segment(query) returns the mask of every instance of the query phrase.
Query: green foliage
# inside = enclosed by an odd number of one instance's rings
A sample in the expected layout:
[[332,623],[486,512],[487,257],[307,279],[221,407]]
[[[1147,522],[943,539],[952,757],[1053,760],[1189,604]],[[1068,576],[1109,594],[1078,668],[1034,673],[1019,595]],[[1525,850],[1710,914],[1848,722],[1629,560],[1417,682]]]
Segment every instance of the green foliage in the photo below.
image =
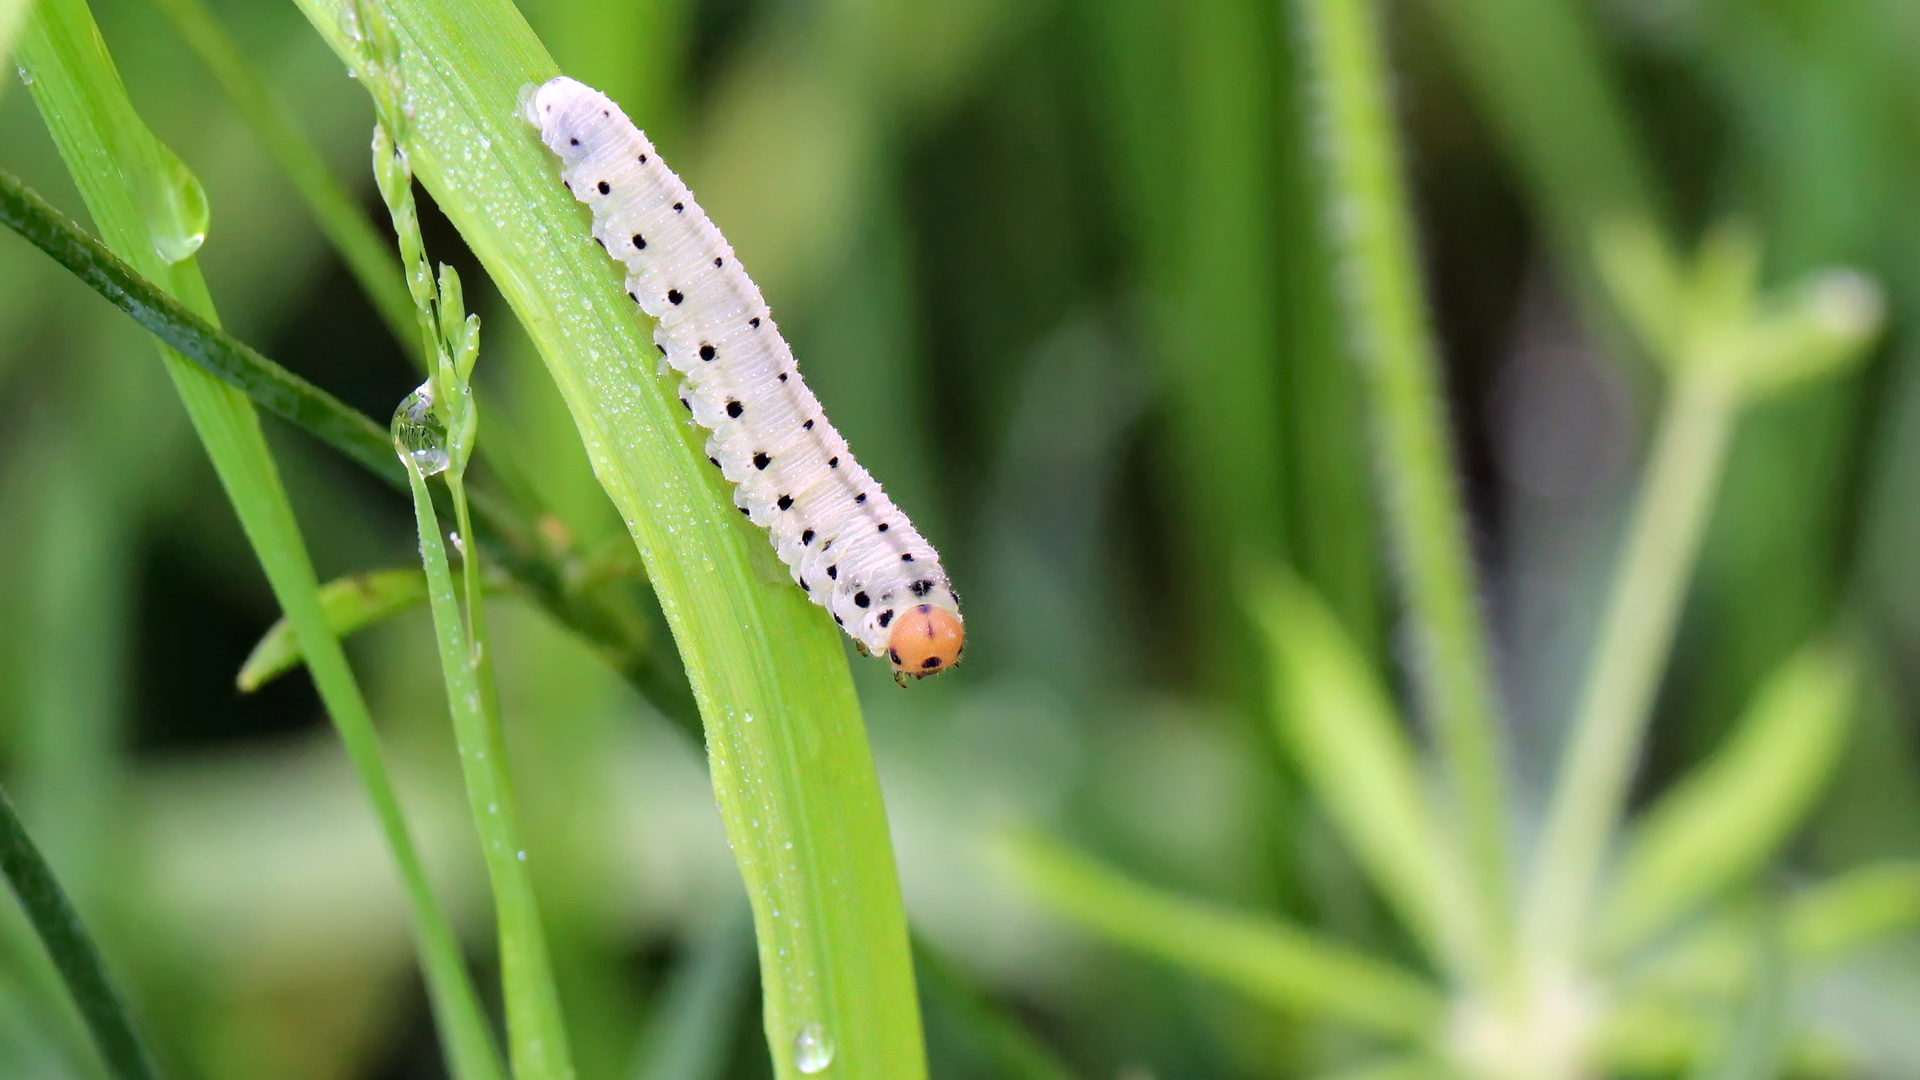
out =
[[[685,0],[41,0],[0,0],[0,34],[26,85],[0,93],[0,220],[30,243],[0,247],[0,766],[46,860],[0,820],[0,866],[30,873],[28,919],[0,904],[0,1068],[64,1078],[143,1058],[77,927],[83,916],[168,1071],[215,1079],[439,1075],[467,1078],[853,1076],[1563,1080],[1906,1075],[1920,1045],[1897,1011],[1919,984],[1905,937],[1920,929],[1920,798],[1905,670],[1920,639],[1920,380],[1913,379],[1920,174],[1909,12],[1872,0],[1645,6],[1553,0],[1106,0],[688,4]],[[517,109],[520,92],[560,69],[612,92],[690,182],[761,284],[828,412],[944,553],[969,601],[970,660],[956,674],[896,692],[794,590],[709,469],[611,269]],[[214,469],[199,462],[133,329],[153,335]],[[501,978],[502,1062],[462,956]]]

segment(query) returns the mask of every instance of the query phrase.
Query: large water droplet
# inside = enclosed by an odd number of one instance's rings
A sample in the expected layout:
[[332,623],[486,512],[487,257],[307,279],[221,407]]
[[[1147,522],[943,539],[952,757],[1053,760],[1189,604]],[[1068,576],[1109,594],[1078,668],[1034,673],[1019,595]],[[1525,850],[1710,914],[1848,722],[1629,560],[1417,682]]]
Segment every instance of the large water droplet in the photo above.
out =
[[210,211],[205,191],[197,177],[168,147],[155,140],[157,173],[140,185],[141,206],[144,222],[157,253],[170,264],[179,263],[193,256],[202,246],[208,230]]
[[833,1043],[822,1025],[817,1022],[808,1022],[801,1026],[795,1036],[793,1044],[793,1059],[796,1067],[802,1074],[813,1074],[823,1071],[831,1063],[834,1052]]
[[34,81],[34,75],[32,70],[23,64],[16,64],[16,72],[20,82],[24,85],[32,85]]
[[444,471],[449,463],[446,428],[433,413],[433,396],[430,382],[424,382],[403,400],[393,416],[391,428],[397,451],[409,457],[423,475],[434,475]]

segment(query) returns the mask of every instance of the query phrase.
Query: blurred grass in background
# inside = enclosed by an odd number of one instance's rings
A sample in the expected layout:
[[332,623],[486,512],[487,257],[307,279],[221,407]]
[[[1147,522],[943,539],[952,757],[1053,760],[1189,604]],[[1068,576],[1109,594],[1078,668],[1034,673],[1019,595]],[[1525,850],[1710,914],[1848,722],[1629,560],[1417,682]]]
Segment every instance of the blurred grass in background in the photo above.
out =
[[[1038,827],[1161,891],[1285,920],[1419,974],[1432,955],[1334,801],[1312,795],[1299,748],[1275,741],[1266,695],[1268,564],[1290,565],[1365,669],[1407,702],[1424,671],[1398,602],[1332,242],[1300,7],[1252,0],[803,0],[525,0],[521,7],[563,69],[620,99],[696,190],[778,310],[811,382],[864,460],[942,549],[968,600],[972,647],[961,671],[899,693],[876,664],[856,664],[914,928],[945,960],[920,965],[933,1076],[1004,1076],[983,1012],[1018,1021],[1083,1077],[1294,1077],[1368,1066],[1378,1025],[1269,1008],[1296,999],[1121,952],[1060,922],[995,858],[1007,826]],[[1762,239],[1769,289],[1831,263],[1862,268],[1886,288],[1889,332],[1863,366],[1748,409],[1735,434],[1635,789],[1648,798],[1710,757],[1787,658],[1845,614],[1870,661],[1846,744],[1811,759],[1813,812],[1770,874],[1718,901],[1703,930],[1642,945],[1629,965],[1710,1034],[1655,1032],[1620,1067],[1650,1075],[1911,1075],[1920,1069],[1920,952],[1896,936],[1848,954],[1849,934],[1920,919],[1905,863],[1794,908],[1802,884],[1920,851],[1911,661],[1920,641],[1920,359],[1907,317],[1920,302],[1920,18],[1902,0],[1404,1],[1384,5],[1404,155],[1515,775],[1519,849],[1536,836],[1663,395],[1658,365],[1592,256],[1595,231],[1637,213],[1685,252],[1711,223],[1738,216]],[[169,1076],[432,1077],[440,1066],[401,897],[362,799],[303,672],[242,697],[232,678],[278,610],[140,332],[24,243],[0,238],[0,772],[109,957]],[[742,901],[697,748],[541,611],[510,599],[493,607],[491,646],[539,898],[581,1077],[765,1076]],[[200,261],[229,330],[370,414],[385,417],[420,377],[414,364],[166,11],[149,0],[97,0],[93,9],[142,115],[205,182],[214,218]],[[427,617],[415,611],[349,644],[438,888],[486,970],[486,882],[467,821]],[[449,227],[427,210],[428,247],[461,267],[490,342],[478,378],[489,434],[585,550],[624,540],[551,380]],[[372,108],[292,4],[209,5],[374,222],[383,217],[364,162]],[[269,429],[323,579],[413,560],[406,502],[300,435]],[[12,909],[0,915],[0,1076],[90,1076],[68,1009]],[[25,94],[0,87],[0,162],[78,217],[83,208]],[[1773,995],[1815,1048],[1776,1062],[1718,1051]],[[1238,927],[1141,907],[1174,944],[1122,939],[1187,963]]]

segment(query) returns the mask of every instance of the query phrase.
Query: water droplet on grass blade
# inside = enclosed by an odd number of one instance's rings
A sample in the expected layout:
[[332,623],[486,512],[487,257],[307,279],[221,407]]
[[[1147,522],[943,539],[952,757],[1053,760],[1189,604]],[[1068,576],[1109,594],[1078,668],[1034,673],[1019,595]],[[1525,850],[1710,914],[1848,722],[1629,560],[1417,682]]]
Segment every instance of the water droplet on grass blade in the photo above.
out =
[[824,1071],[832,1061],[834,1050],[833,1044],[822,1025],[817,1022],[808,1022],[800,1027],[793,1041],[793,1059],[796,1068],[803,1074],[812,1074]]
[[444,471],[449,463],[446,428],[434,414],[431,382],[423,383],[400,404],[392,419],[391,430],[397,451],[411,460],[423,475],[434,475]]
[[169,148],[156,140],[154,144],[157,172],[140,183],[140,201],[143,218],[156,252],[170,264],[179,263],[193,256],[204,243],[210,219],[210,209],[204,189],[197,177]]

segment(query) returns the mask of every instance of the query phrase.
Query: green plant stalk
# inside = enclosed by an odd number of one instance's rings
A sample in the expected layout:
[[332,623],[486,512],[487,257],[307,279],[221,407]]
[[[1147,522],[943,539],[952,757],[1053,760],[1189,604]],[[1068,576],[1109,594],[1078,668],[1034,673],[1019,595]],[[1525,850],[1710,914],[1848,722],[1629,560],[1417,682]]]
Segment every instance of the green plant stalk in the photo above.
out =
[[[424,475],[408,459],[407,468],[440,660],[466,787],[495,903],[510,1057],[515,1080],[568,1080],[573,1074],[531,880],[522,844],[485,651],[484,627],[474,624],[470,636],[464,625],[438,521]],[[465,559],[468,613],[479,612],[476,558],[471,552]],[[464,508],[464,493],[454,487],[455,507]],[[463,521],[461,536],[471,535]]]
[[111,1075],[116,1080],[157,1080],[158,1070],[133,1025],[126,1006],[113,987],[99,955],[51,869],[26,832],[5,792],[0,790],[0,868],[67,987]]
[[248,61],[246,56],[201,0],[152,0],[166,15],[219,84],[228,101],[290,181],[302,203],[401,344],[418,354],[413,327],[413,305],[389,247],[343,185],[335,179],[322,155],[300,129],[295,117]]
[[1549,966],[1573,962],[1622,815],[1631,772],[1642,742],[1691,571],[1697,557],[1739,405],[1737,374],[1704,359],[1679,366],[1647,467],[1644,485],[1630,519],[1624,550],[1556,781],[1523,914],[1529,951]]
[[[318,599],[318,582],[256,415],[245,397],[165,347],[161,356],[276,596],[308,658],[315,683],[372,802],[410,902],[429,992],[458,1080],[494,1080],[501,1074],[451,927],[434,898],[385,768],[368,711],[337,639],[329,631]],[[17,55],[33,75],[32,93],[65,162],[109,246],[211,323],[214,316],[211,298],[192,258],[169,264],[159,253],[135,192],[138,185],[164,184],[159,145],[134,111],[84,0],[40,0],[27,22]]]
[[[532,337],[573,414],[598,477],[629,526],[671,627],[703,718],[715,791],[754,914],[762,972],[765,1024],[777,1076],[799,1077],[793,1042],[804,1025],[818,1024],[835,1048],[826,1077],[913,1080],[926,1074],[903,912],[880,793],[839,635],[828,617],[789,584],[768,584],[757,569],[766,536],[745,523],[706,463],[669,385],[652,375],[655,355],[612,264],[589,238],[586,213],[558,183],[556,166],[515,107],[521,90],[556,73],[551,60],[507,0],[401,0],[390,5],[412,117],[406,146],[415,173],[462,234]],[[360,51],[345,39],[340,0],[298,0],[304,13],[344,60],[353,65]]]
[[[390,434],[377,423],[227,334],[172,298],[7,172],[0,169],[0,222],[29,240],[182,357],[244,393],[256,405],[278,415],[399,490],[406,487],[405,470],[393,457]],[[479,537],[491,557],[561,622],[591,641],[641,693],[686,730],[698,730],[683,675],[659,658],[663,651],[635,639],[626,622],[603,601],[574,594],[569,568],[530,543],[536,528],[507,501],[472,493]]]
[[1434,734],[1465,839],[1488,948],[1510,909],[1508,786],[1496,705],[1438,371],[1418,278],[1413,226],[1406,199],[1374,9],[1370,0],[1299,0],[1308,44],[1308,69],[1319,115],[1329,207],[1337,234],[1346,300],[1373,415],[1376,462],[1384,492],[1390,539],[1402,580],[1416,647],[1415,684]]

